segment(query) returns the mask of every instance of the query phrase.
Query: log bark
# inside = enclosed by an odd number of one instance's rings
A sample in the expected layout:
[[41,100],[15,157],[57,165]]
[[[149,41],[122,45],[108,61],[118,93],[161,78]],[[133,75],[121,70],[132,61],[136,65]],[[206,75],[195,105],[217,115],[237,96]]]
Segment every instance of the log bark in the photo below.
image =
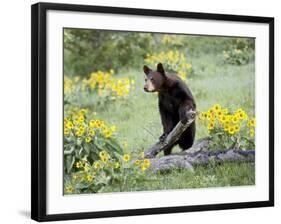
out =
[[151,163],[150,170],[153,171],[162,171],[169,170],[174,168],[181,169],[186,169],[192,171],[194,166],[201,165],[207,165],[212,161],[218,164],[225,162],[255,162],[255,150],[242,150],[238,149],[222,150],[206,150],[210,140],[203,140],[193,146],[189,149],[181,153],[155,158],[150,159]]

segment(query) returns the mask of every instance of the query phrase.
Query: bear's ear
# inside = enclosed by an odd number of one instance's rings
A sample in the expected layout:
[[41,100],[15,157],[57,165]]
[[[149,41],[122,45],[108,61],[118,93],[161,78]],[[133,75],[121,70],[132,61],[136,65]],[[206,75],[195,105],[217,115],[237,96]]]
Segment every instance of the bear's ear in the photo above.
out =
[[151,70],[148,66],[144,65],[143,70],[146,75],[148,75]]
[[162,73],[160,74],[165,75],[165,73],[162,63],[158,63],[157,68],[157,72]]

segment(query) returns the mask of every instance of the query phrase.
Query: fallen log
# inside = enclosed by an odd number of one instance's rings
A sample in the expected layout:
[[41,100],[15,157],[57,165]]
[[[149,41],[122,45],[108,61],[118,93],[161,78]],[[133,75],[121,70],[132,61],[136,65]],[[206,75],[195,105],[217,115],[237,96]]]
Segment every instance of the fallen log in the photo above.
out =
[[169,147],[175,144],[181,135],[192,123],[195,119],[196,115],[195,111],[187,111],[188,119],[186,123],[179,122],[176,126],[168,135],[163,142],[159,141],[154,145],[149,148],[144,154],[144,157],[150,159],[151,164],[149,169],[153,171],[161,171],[168,170],[174,168],[182,169],[193,170],[193,166],[198,165],[204,165],[208,164],[212,161],[219,164],[225,162],[255,162],[255,150],[243,150],[239,149],[236,144],[230,149],[225,149],[221,150],[215,149],[209,150],[210,138],[205,138],[200,140],[190,148],[180,153],[177,153],[166,156],[155,158],[157,154]]
[[[197,152],[188,152],[189,150],[187,150],[182,153],[177,154],[173,154],[166,156],[155,158],[150,159],[151,164],[149,169],[153,171],[162,171],[169,170],[175,168],[182,169],[186,169],[192,171],[194,166],[201,165],[207,165],[212,161],[218,164],[225,162],[255,162],[255,150],[240,150],[235,149],[225,150],[212,150],[206,151],[201,148],[201,150],[198,150],[198,145],[195,145],[195,148],[191,147],[190,150]],[[202,142],[198,143],[201,144]]]

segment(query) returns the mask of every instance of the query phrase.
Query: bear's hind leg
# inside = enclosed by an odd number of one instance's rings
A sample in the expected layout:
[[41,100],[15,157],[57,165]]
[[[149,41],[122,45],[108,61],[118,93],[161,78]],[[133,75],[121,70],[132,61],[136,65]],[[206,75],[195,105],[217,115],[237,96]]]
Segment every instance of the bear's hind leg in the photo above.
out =
[[196,127],[195,126],[195,121],[191,126],[187,128],[188,129],[184,131],[186,132],[183,132],[179,140],[178,139],[178,143],[180,147],[181,148],[183,149],[181,150],[186,150],[190,148],[191,146],[192,148],[193,143],[194,143]]
[[170,155],[173,147],[175,146],[171,146],[171,147],[165,149],[164,152],[165,157],[166,155]]

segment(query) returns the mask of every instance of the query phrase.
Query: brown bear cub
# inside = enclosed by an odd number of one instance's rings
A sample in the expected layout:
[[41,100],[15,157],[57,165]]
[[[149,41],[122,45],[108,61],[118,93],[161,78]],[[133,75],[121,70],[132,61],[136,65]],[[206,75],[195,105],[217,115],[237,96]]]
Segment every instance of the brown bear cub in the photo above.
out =
[[[145,92],[158,92],[158,102],[160,114],[164,132],[160,137],[160,141],[163,141],[168,134],[170,133],[180,120],[184,123],[187,122],[186,110],[187,111],[191,109],[195,110],[196,106],[194,98],[191,92],[187,86],[177,75],[167,74],[166,73],[161,63],[158,63],[156,71],[151,70],[148,66],[144,65],[143,69],[146,76],[144,88]],[[183,150],[190,148],[193,144],[195,136],[196,129],[194,121],[182,134],[180,138],[177,143]],[[164,155],[168,155],[171,153],[173,146],[164,151]]]

